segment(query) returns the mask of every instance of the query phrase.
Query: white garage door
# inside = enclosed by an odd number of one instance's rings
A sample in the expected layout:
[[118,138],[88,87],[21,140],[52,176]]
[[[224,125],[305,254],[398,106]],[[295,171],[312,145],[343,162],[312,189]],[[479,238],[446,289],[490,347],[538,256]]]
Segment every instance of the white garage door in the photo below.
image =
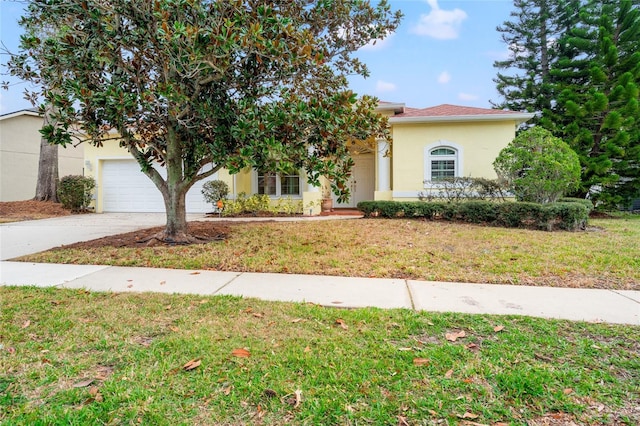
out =
[[[141,171],[138,163],[134,160],[103,160],[102,165],[102,188],[97,189],[102,191],[103,212],[165,212],[164,202],[160,192],[149,178]],[[186,197],[187,212],[194,213],[204,213],[212,210],[212,205],[205,202],[201,190],[204,181],[199,181],[191,188]],[[166,177],[166,169],[162,167],[157,167],[162,176]],[[206,180],[212,180],[218,178],[216,173]]]

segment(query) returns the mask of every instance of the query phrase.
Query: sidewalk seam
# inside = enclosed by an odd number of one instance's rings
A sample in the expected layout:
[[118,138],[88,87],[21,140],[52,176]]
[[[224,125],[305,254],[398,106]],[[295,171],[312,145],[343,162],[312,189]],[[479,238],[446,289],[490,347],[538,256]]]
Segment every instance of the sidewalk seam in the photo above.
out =
[[635,299],[632,298],[620,293],[616,290],[609,290],[615,294],[636,303],[636,304],[640,304],[640,302]]
[[416,310],[412,293],[410,289],[409,282],[410,281],[405,279],[404,281],[407,292],[410,300],[411,308],[413,311],[417,311]]
[[245,273],[243,272],[239,272],[241,273],[238,273],[230,280],[216,290],[212,295],[216,295],[222,290],[228,286],[234,281],[242,275]]

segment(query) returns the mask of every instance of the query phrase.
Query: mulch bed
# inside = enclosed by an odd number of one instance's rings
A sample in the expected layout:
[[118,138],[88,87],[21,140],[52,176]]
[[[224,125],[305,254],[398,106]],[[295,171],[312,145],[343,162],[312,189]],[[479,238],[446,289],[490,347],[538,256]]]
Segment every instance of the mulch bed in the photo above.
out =
[[[164,230],[164,226],[149,228],[135,231],[101,238],[89,241],[81,242],[62,246],[61,248],[77,248],[88,249],[106,247],[114,247],[141,248],[151,246],[171,246],[175,244],[161,242],[153,237],[160,232]],[[196,221],[188,223],[188,231],[190,235],[198,238],[199,242],[204,243],[225,239],[230,233],[230,224],[223,222],[201,221]]]

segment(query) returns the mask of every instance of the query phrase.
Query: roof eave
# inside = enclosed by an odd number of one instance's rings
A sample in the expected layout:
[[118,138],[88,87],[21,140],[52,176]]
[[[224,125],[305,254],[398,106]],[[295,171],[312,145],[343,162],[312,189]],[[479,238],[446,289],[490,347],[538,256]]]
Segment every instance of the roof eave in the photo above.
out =
[[4,120],[24,115],[36,117],[43,117],[40,113],[33,111],[29,109],[24,109],[26,110],[22,110],[0,115],[0,120]]
[[404,112],[406,105],[407,104],[401,103],[385,103],[381,104],[377,104],[379,105],[374,110],[378,112],[383,111],[391,111],[395,113],[396,114]]
[[502,114],[478,115],[439,116],[413,117],[389,117],[389,124],[418,123],[451,122],[470,122],[493,121],[515,121],[517,125],[532,119],[535,114],[531,113],[516,113],[512,114]]

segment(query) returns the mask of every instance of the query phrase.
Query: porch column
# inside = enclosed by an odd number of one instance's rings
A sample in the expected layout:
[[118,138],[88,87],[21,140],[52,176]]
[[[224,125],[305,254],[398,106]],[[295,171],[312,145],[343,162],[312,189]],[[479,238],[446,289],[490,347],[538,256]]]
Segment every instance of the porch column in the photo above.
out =
[[389,149],[389,145],[388,141],[384,139],[379,139],[381,140],[377,140],[377,160],[378,164],[377,171],[377,176],[378,186],[377,191],[390,191],[390,156],[386,155]]
[[[318,186],[314,186],[310,184],[309,183],[307,190],[309,192],[320,192],[320,187]],[[309,156],[312,156],[315,152],[315,147],[313,146],[309,146],[308,148],[308,152]]]

